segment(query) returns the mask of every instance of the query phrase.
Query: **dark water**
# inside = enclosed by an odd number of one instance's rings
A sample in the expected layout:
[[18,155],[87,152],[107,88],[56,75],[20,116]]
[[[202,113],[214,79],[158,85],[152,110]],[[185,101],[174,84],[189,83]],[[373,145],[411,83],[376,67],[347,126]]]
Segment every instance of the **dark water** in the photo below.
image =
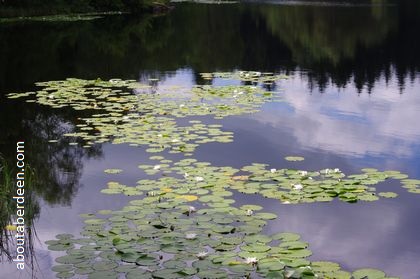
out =
[[[58,253],[49,252],[43,242],[62,232],[78,234],[83,223],[77,214],[103,209],[118,208],[126,204],[127,199],[98,193],[110,178],[103,175],[103,170],[117,166],[126,171],[117,178],[130,185],[139,179],[137,164],[146,162],[149,155],[141,148],[105,144],[89,151],[63,143],[53,146],[47,144],[48,139],[62,135],[66,127],[73,127],[81,113],[69,109],[55,110],[33,104],[6,100],[4,93],[33,90],[33,82],[75,77],[82,78],[133,78],[139,80],[158,77],[162,84],[188,84],[202,83],[199,72],[228,71],[237,69],[280,72],[291,76],[288,80],[278,82],[275,89],[281,90],[285,102],[265,105],[260,113],[227,118],[221,122],[226,130],[235,132],[235,142],[227,144],[209,144],[198,147],[195,158],[217,164],[238,167],[254,162],[267,163],[277,168],[294,166],[281,159],[291,153],[304,156],[306,160],[301,166],[308,169],[339,168],[348,173],[357,172],[364,167],[398,170],[420,179],[420,1],[387,2],[383,1],[358,1],[357,5],[330,2],[288,2],[277,4],[206,5],[180,4],[170,14],[158,16],[114,16],[87,22],[48,23],[36,22],[9,23],[0,25],[0,152],[10,163],[14,162],[16,140],[25,139],[27,161],[36,169],[42,183],[35,190],[41,208],[35,222],[39,240],[35,240],[36,274],[37,278],[55,278],[49,269]],[[397,185],[388,183],[379,187],[400,193],[399,198],[371,203],[345,204],[341,202],[323,204],[285,205],[258,197],[243,196],[243,202],[265,203],[267,209],[278,213],[279,219],[269,224],[268,231],[293,231],[301,234],[314,253],[311,259],[336,261],[349,270],[365,267],[380,268],[390,275],[405,278],[420,278],[420,220],[420,196],[408,193]],[[29,268],[22,274],[3,260],[0,271],[0,278],[27,278],[30,273]]]

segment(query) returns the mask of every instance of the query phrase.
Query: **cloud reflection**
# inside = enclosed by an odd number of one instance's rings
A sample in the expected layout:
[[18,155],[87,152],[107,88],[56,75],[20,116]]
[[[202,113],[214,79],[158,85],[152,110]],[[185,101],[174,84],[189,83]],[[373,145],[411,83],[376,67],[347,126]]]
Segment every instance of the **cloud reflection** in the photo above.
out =
[[305,148],[322,150],[339,154],[356,156],[360,157],[368,155],[379,155],[383,154],[408,157],[413,154],[413,146],[420,141],[420,125],[416,125],[416,116],[420,116],[420,94],[414,90],[420,87],[420,82],[416,81],[405,89],[404,94],[399,94],[400,89],[395,78],[387,85],[381,81],[370,94],[363,92],[359,95],[356,88],[352,86],[342,89],[329,85],[323,93],[314,92],[310,95],[306,82],[301,77],[295,76],[281,83],[281,87],[285,88],[283,97],[289,107],[286,114],[283,108],[285,104],[268,104],[263,111],[255,116],[257,120],[283,130],[290,130],[297,142]]

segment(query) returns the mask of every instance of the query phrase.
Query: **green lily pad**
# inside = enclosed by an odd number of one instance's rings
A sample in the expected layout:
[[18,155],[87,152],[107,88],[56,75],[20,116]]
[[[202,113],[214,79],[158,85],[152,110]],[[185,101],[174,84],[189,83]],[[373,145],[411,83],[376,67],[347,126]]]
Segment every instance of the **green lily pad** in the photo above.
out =
[[359,269],[353,272],[352,275],[354,278],[355,279],[366,279],[364,278],[373,279],[380,279],[385,278],[385,273],[382,271],[376,269],[366,268],[364,269]]
[[284,159],[288,161],[303,161],[304,159],[304,157],[296,156],[286,156]]

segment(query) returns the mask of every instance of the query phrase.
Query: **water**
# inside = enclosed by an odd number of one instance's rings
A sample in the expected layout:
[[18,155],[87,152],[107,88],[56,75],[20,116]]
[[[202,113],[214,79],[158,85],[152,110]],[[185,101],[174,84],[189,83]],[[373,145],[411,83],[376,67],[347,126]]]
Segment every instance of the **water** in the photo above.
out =
[[[37,105],[8,100],[3,96],[7,93],[33,90],[33,82],[68,78],[131,78],[143,81],[157,76],[163,85],[204,83],[199,72],[242,70],[273,71],[289,75],[289,79],[277,82],[275,90],[281,90],[284,103],[267,103],[259,113],[232,117],[220,121],[226,130],[235,132],[234,143],[211,143],[200,146],[195,153],[194,158],[216,164],[238,167],[254,162],[267,163],[276,168],[296,166],[283,160],[284,155],[298,154],[307,158],[299,167],[308,169],[339,168],[348,173],[356,173],[365,167],[398,170],[420,179],[420,127],[417,122],[420,115],[420,35],[420,6],[416,1],[363,3],[354,5],[346,1],[334,6],[329,0],[328,4],[283,2],[278,5],[260,4],[206,5],[180,4],[168,15],[139,17],[113,16],[90,22],[55,23],[27,22],[0,25],[0,151],[10,162],[14,161],[16,140],[26,140],[27,160],[37,171],[43,184],[35,190],[40,202],[40,211],[35,223],[38,239],[33,247],[37,261],[35,275],[39,278],[55,278],[50,268],[59,252],[49,252],[44,242],[63,232],[79,234],[83,223],[77,214],[124,206],[129,198],[103,195],[99,192],[110,178],[103,175],[103,170],[117,166],[126,172],[118,177],[125,183],[133,184],[139,179],[138,164],[148,162],[149,155],[142,148],[105,144],[90,151],[64,144],[53,147],[46,142],[54,135],[60,135],[65,128],[73,125],[80,113],[69,109],[55,110]],[[256,196],[242,195],[241,203],[257,202],[265,205],[267,210],[278,213],[279,219],[270,223],[266,231],[293,231],[301,234],[314,253],[311,259],[336,261],[349,270],[365,267],[382,269],[389,275],[405,278],[420,278],[420,247],[419,196],[407,192],[394,183],[386,183],[380,188],[401,194],[398,198],[370,203],[347,204],[340,202],[321,204],[286,205]],[[29,268],[23,273],[16,272],[15,266],[2,261],[0,278],[29,278]]]

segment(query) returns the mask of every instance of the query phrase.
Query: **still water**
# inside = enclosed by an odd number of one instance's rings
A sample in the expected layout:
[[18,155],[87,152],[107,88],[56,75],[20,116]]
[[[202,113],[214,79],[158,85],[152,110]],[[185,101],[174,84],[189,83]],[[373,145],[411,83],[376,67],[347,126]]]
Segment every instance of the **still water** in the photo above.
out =
[[[134,184],[139,178],[138,164],[150,162],[144,148],[106,144],[88,150],[66,143],[50,145],[48,139],[59,137],[75,124],[81,113],[70,109],[55,110],[44,106],[5,99],[5,93],[33,91],[35,82],[74,77],[88,79],[124,78],[147,82],[149,78],[159,78],[158,86],[204,84],[199,72],[245,70],[268,71],[289,75],[289,79],[278,81],[270,90],[281,91],[282,103],[266,103],[259,113],[229,117],[219,121],[225,130],[234,132],[234,143],[211,143],[200,146],[194,153],[194,158],[220,165],[239,167],[255,162],[268,164],[277,168],[294,167],[293,163],[284,161],[283,156],[298,154],[306,159],[299,167],[310,170],[338,167],[346,173],[358,173],[361,168],[372,167],[381,170],[398,170],[414,178],[420,178],[420,42],[420,5],[415,1],[390,2],[336,3],[330,1],[326,3],[279,2],[270,4],[240,4],[218,5],[178,4],[169,14],[155,16],[112,16],[92,21],[76,22],[34,22],[4,23],[0,27],[0,152],[8,161],[14,162],[16,140],[25,139],[27,162],[35,168],[42,183],[34,190],[39,203],[39,210],[33,218],[37,235],[34,239],[34,273],[37,278],[55,278],[50,269],[60,252],[49,252],[44,242],[63,232],[78,235],[84,223],[78,215],[102,209],[116,209],[125,205],[130,197],[110,196],[99,193],[109,180],[102,170],[117,167],[125,170],[116,177],[124,184]],[[380,189],[399,193],[399,198],[352,204],[338,202],[297,205],[287,205],[258,196],[242,195],[239,203],[263,203],[266,210],[278,214],[279,218],[269,223],[267,232],[290,231],[301,234],[313,252],[311,259],[335,261],[348,270],[369,267],[381,269],[389,275],[404,278],[420,278],[420,220],[420,196],[408,193],[395,183],[385,183]],[[2,258],[0,278],[29,278],[32,271],[19,272]]]

